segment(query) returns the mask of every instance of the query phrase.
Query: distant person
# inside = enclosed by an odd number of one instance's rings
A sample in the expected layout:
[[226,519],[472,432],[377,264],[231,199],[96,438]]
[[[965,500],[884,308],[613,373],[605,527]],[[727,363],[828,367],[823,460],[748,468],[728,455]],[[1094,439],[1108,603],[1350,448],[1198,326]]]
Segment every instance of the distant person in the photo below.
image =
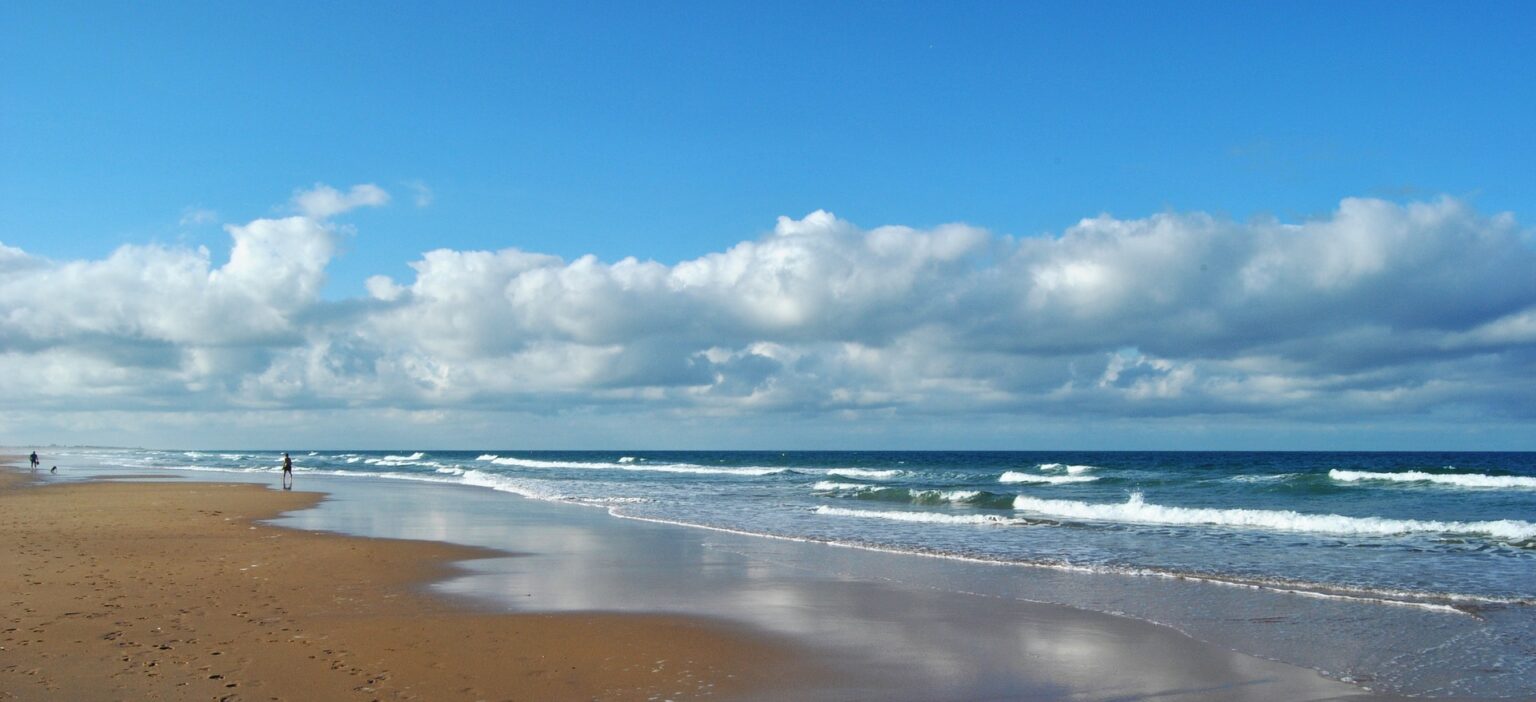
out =
[[291,490],[293,482],[293,468],[292,461],[288,453],[284,451],[283,455],[282,474],[282,482],[284,490]]
[[36,471],[40,463],[38,455],[35,450],[30,454],[30,458],[31,470]]

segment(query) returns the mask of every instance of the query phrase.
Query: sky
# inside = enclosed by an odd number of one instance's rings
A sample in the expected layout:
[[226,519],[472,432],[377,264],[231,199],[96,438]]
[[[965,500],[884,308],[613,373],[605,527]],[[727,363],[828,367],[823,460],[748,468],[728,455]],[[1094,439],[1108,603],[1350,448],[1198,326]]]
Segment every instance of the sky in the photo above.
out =
[[1531,3],[537,3],[20,3],[0,4],[0,445],[101,444],[178,448],[837,449],[1357,449],[1536,450],[1536,88]]

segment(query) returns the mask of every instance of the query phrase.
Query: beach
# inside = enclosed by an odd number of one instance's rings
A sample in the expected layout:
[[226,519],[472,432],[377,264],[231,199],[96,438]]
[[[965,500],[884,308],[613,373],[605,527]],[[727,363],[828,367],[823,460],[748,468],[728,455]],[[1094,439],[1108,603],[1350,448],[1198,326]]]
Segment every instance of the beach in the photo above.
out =
[[794,680],[814,681],[814,666],[781,642],[745,633],[719,623],[680,617],[614,614],[505,615],[456,606],[420,592],[420,584],[447,574],[453,561],[488,555],[480,550],[428,542],[353,538],[262,526],[254,521],[317,503],[320,494],[275,491],[252,485],[139,483],[123,482],[29,487],[12,471],[0,492],[6,608],[0,654],[0,699],[62,700],[635,699],[748,696],[753,690],[794,688]]
[[[599,511],[530,501],[464,487],[319,484],[336,492],[284,492],[261,485],[198,482],[120,471],[96,480],[36,484],[13,468],[0,495],[6,552],[15,555],[5,574],[8,611],[0,654],[0,689],[7,699],[554,699],[1078,700],[1127,699],[1223,700],[1390,699],[1302,668],[1237,653],[1143,621],[1062,607],[911,587],[879,575],[880,561],[906,557],[612,519]],[[512,530],[475,530],[478,499],[517,520]],[[491,539],[508,547],[498,550],[447,543],[433,535],[462,543]],[[445,522],[435,500],[470,518]],[[364,538],[337,533],[411,534],[414,538]],[[425,504],[414,516],[399,499]]]

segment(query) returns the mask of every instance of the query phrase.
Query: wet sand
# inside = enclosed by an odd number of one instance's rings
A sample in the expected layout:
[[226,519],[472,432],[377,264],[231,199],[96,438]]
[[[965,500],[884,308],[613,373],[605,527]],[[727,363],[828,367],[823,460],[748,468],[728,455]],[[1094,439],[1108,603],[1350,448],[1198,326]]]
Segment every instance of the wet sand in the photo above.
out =
[[[1145,622],[1060,607],[911,587],[876,576],[866,560],[909,567],[905,558],[613,519],[597,510],[523,501],[480,490],[349,486],[322,509],[301,511],[280,521],[300,527],[329,512],[330,527],[358,533],[494,543],[499,551],[420,540],[354,537],[255,523],[321,501],[322,494],[190,481],[27,484],[25,470],[0,471],[0,547],[10,556],[0,574],[5,610],[0,630],[0,699],[453,700],[721,699],[772,700],[1388,700],[1308,670],[1227,651]],[[485,510],[514,519],[511,529],[488,530]],[[375,524],[367,529],[346,527],[348,516]]]

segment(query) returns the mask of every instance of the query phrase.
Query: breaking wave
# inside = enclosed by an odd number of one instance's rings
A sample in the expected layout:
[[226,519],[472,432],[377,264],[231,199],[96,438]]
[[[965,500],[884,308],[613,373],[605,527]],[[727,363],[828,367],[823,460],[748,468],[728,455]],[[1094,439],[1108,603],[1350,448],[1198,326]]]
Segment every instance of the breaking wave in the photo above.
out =
[[852,478],[875,480],[887,480],[901,477],[906,471],[893,469],[883,470],[876,470],[852,468],[835,468],[827,471],[828,475]]
[[1098,480],[1098,476],[1064,475],[1041,475],[1008,470],[999,477],[999,483],[1061,484],[1089,482]]
[[834,481],[820,481],[813,485],[813,491],[857,499],[929,505],[960,504],[1005,509],[1012,505],[1012,495],[1001,495],[981,490],[954,490],[918,489],[870,484],[843,483]]
[[708,475],[760,476],[793,472],[787,468],[763,467],[713,467],[682,463],[678,464],[660,464],[638,463],[621,459],[618,463],[597,462],[546,461],[511,457],[500,457],[493,454],[485,454],[477,458],[478,461],[507,466],[527,468],[553,469],[610,470]]
[[1414,471],[1392,472],[1388,473],[1344,470],[1335,469],[1329,471],[1329,477],[1333,480],[1341,482],[1383,481],[1388,482],[1426,483],[1468,488],[1493,488],[1536,489],[1536,477],[1510,476],[1497,476],[1481,474],[1443,474]]
[[1345,516],[1330,514],[1309,514],[1286,510],[1228,509],[1173,507],[1147,503],[1140,492],[1132,494],[1125,503],[1090,503],[1079,501],[1041,499],[1022,495],[1015,498],[1014,509],[1056,517],[1148,524],[1179,525],[1202,525],[1352,536],[1391,536],[1416,533],[1481,535],[1520,544],[1536,541],[1536,523],[1514,520],[1456,522]]
[[1096,466],[1086,465],[1074,465],[1058,463],[1046,463],[1037,465],[1038,469],[1044,471],[1063,471],[1071,475],[1078,475],[1088,471],[1096,469]]

